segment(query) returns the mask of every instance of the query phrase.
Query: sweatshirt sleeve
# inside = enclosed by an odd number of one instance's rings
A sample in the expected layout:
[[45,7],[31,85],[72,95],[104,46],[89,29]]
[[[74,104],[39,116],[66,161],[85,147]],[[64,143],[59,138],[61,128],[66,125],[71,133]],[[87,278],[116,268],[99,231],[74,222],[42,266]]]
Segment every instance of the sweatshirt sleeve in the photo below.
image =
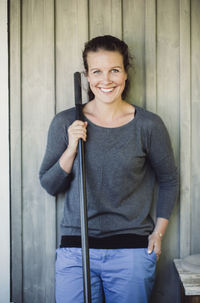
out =
[[60,157],[67,147],[67,133],[65,123],[64,125],[62,116],[59,114],[54,117],[49,128],[48,135],[46,150],[40,169],[39,174],[40,182],[43,188],[50,194],[55,196],[58,193],[66,191],[69,184],[71,178],[70,174],[66,173],[60,166],[59,161]]
[[149,143],[149,158],[157,179],[158,185],[157,210],[157,217],[169,219],[175,203],[177,199],[179,187],[178,176],[178,172],[177,168],[175,164],[174,156],[168,132],[162,120],[156,115],[151,128]]

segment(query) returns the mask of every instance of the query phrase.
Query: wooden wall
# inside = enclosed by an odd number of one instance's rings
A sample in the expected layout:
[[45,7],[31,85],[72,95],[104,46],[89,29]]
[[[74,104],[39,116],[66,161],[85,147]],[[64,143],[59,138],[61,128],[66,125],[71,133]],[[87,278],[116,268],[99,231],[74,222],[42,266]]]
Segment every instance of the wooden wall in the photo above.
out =
[[6,1],[0,1],[0,136],[1,140],[0,157],[0,165],[1,169],[0,178],[0,239],[1,246],[0,253],[0,267],[1,271],[0,278],[0,301],[6,303],[10,302],[10,234],[10,205],[9,170],[9,158],[10,154],[9,143],[9,86],[8,77],[9,71],[8,48],[8,14],[7,5]]
[[73,106],[73,73],[78,70],[82,72],[81,53],[85,41],[97,35],[112,34],[126,41],[135,57],[135,73],[130,73],[132,87],[128,98],[129,102],[146,108],[159,114],[166,124],[170,134],[177,164],[180,168],[181,180],[180,207],[178,202],[173,212],[170,224],[163,242],[163,253],[158,265],[158,279],[154,293],[153,302],[179,302],[178,287],[174,273],[172,259],[192,253],[200,252],[199,229],[200,231],[200,208],[199,204],[200,190],[199,156],[200,151],[199,140],[198,120],[200,112],[200,79],[199,75],[200,55],[200,0],[194,0],[36,0],[10,0],[9,10],[10,14],[10,64],[11,174],[12,282],[12,300],[17,303],[54,303],[54,272],[55,250],[59,243],[59,225],[63,207],[63,195],[53,199],[39,186],[38,173],[44,152],[49,124],[55,113]]

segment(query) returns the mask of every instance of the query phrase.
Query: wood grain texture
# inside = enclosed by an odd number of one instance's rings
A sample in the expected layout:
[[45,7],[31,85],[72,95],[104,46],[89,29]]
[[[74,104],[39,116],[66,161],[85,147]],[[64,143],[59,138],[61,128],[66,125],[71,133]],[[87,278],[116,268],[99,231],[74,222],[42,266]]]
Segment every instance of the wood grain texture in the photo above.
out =
[[122,13],[121,0],[101,0],[103,1],[95,0],[89,0],[89,35],[90,39],[96,36],[103,35],[113,35],[117,37],[122,38]]
[[169,0],[167,1],[158,0],[157,5],[157,75],[157,111],[161,116],[166,124],[172,139],[172,144],[174,148],[176,159],[178,160],[178,146],[177,142],[179,141],[179,102],[174,100],[179,100],[179,19],[177,18],[179,15],[179,5],[178,1]]
[[56,229],[55,218],[55,199],[49,196],[40,186],[39,181],[38,174],[45,148],[48,126],[54,114],[55,103],[54,80],[54,0],[44,0],[40,1],[28,0],[23,2],[22,21],[23,26],[22,31],[22,128],[22,176],[23,198],[23,303],[54,302],[54,270]]
[[200,174],[199,170],[200,166],[200,143],[199,145],[200,139],[199,123],[200,111],[200,74],[199,70],[200,62],[200,26],[199,22],[200,18],[200,1],[196,0],[192,0],[191,5],[191,25],[192,29],[191,44],[191,52],[192,50],[191,59],[191,80],[192,108],[192,125],[191,123],[192,131],[192,169],[191,181],[192,185],[192,201],[191,234],[191,252],[192,254],[200,252],[200,243],[199,239],[200,221]]
[[56,2],[56,113],[69,107],[74,106],[74,91],[73,87],[74,83],[73,76],[74,72],[79,71],[83,71],[82,58],[82,51],[84,47],[84,43],[88,40],[88,14],[87,16],[88,9],[86,0],[82,1],[81,0],[71,1],[62,0]]
[[157,108],[157,86],[156,67],[157,69],[156,62],[156,50],[157,52],[156,45],[156,37],[157,39],[156,33],[157,35],[156,28],[156,1],[154,0],[146,0],[145,5],[145,73],[146,79],[145,77],[146,89],[146,101],[145,99],[146,108],[151,111],[156,112]]
[[10,156],[9,135],[9,87],[8,78],[9,74],[8,41],[8,9],[6,1],[0,1],[0,46],[1,44],[0,53],[0,102],[1,106],[0,115],[0,131],[1,145],[0,154],[1,152],[0,163],[1,170],[0,179],[0,222],[1,226],[0,231],[1,254],[0,263],[1,272],[0,277],[0,300],[3,302],[10,302],[10,186],[9,173],[10,165],[9,161]]
[[21,131],[22,133],[21,124],[21,5],[20,0],[12,0],[10,3],[10,72],[10,137],[11,159],[11,232],[12,236],[11,243],[12,253],[11,260],[12,268],[11,281],[11,298],[13,302],[22,302],[23,278],[23,269],[22,246],[22,189],[21,191],[22,183],[22,175],[21,168],[22,164],[21,153]]
[[[157,13],[157,54],[156,58],[157,64],[157,113],[163,120],[168,130],[172,143],[173,148],[175,153],[176,163],[179,164],[179,84],[179,18],[179,5],[178,1],[164,1],[158,0],[156,9]],[[164,302],[175,301],[177,285],[175,283],[172,262],[172,256],[179,256],[179,206],[177,203],[170,218],[170,223],[166,233],[162,242],[162,254],[158,265],[156,285],[152,302]],[[169,294],[168,289],[174,289]]]
[[[179,23],[177,17],[179,13],[179,6],[177,1],[168,0],[164,2],[159,0],[157,3],[157,75],[157,112],[161,117],[165,123],[169,132],[177,163],[179,163],[179,145],[176,143],[179,142],[179,66]],[[178,234],[171,236],[168,245],[168,253],[172,248],[172,255],[175,251],[178,252]],[[168,233],[169,237],[173,229],[178,230],[178,222],[176,218],[178,214],[178,210],[176,206],[169,228]]]
[[[63,0],[56,2],[56,84],[56,112],[75,106],[74,95],[74,79],[73,74],[77,71],[83,71],[82,58],[82,51],[84,47],[84,43],[88,40],[88,6],[86,0],[69,1]],[[63,208],[65,197],[62,193],[57,199],[57,239],[57,246],[59,246],[61,236],[60,233],[60,223],[63,216]],[[83,104],[87,99],[86,94],[87,86],[85,85],[85,93],[83,90]]]
[[199,301],[200,299],[200,275],[199,273],[195,273],[191,271],[187,270],[184,269],[183,265],[183,261],[180,259],[175,259],[174,262],[180,278],[182,283],[183,283],[185,294],[187,296],[199,296]]
[[129,102],[140,106],[145,107],[145,0],[124,0],[123,3],[123,37],[125,41],[128,45],[132,54],[135,59],[133,63],[134,65],[134,71],[130,69],[130,75],[131,87],[128,100]]
[[190,60],[191,56],[190,47],[190,40],[191,42],[190,32],[191,28],[190,27],[190,0],[181,0],[180,3],[180,176],[181,180],[180,193],[180,255],[182,258],[190,254],[191,247],[190,246],[191,224],[191,156],[191,89],[190,82],[191,77],[190,70]]

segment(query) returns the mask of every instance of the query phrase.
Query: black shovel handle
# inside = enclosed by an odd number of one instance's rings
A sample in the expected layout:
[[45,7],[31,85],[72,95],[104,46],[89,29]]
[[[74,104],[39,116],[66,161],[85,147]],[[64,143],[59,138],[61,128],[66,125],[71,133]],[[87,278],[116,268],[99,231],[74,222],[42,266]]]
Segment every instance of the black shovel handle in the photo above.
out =
[[[79,139],[78,149],[78,153],[80,166],[80,206],[81,228],[81,234],[82,252],[83,274],[84,301],[86,303],[91,303],[91,293],[90,270],[89,256],[88,233],[87,210],[86,184],[85,177],[85,170],[84,143],[82,139]],[[74,92],[75,96],[76,114],[76,120],[83,120],[82,109],[82,104],[81,81],[81,74],[77,71],[74,75]]]
[[74,75],[74,94],[75,98],[76,114],[76,119],[79,120],[83,120],[82,113],[82,99],[81,82],[81,74],[79,72],[75,72]]

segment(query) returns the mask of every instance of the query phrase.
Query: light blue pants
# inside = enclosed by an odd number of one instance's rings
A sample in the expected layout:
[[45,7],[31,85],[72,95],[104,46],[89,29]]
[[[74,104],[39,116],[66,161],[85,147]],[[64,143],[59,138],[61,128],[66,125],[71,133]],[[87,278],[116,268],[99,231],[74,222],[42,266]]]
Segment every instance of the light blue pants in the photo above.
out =
[[[105,303],[147,303],[150,297],[154,282],[156,263],[156,255],[154,251],[149,255],[146,248],[139,249],[90,249],[90,265],[91,279],[92,303],[103,303],[103,296],[105,296]],[[82,257],[80,248],[57,248],[56,269],[56,303],[84,303],[83,292],[82,267]]]

